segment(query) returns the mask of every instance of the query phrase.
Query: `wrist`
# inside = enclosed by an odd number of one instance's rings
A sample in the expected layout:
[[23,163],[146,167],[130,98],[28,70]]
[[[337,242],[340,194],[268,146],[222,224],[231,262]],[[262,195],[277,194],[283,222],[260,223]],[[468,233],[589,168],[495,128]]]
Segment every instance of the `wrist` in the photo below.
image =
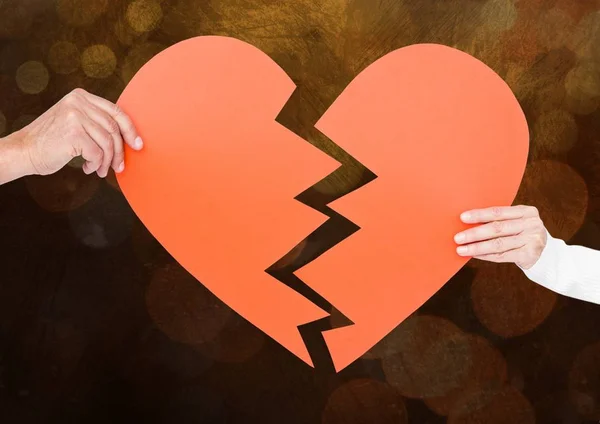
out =
[[4,156],[5,167],[11,169],[12,171],[11,179],[15,179],[30,175],[34,175],[37,174],[36,170],[31,159],[31,153],[30,144],[28,141],[27,133],[24,129],[13,133],[0,140],[2,144],[3,148],[2,156]]
[[19,151],[21,163],[23,168],[24,176],[33,175],[38,175],[39,173],[36,168],[33,161],[32,156],[32,142],[26,127],[18,132],[14,133],[15,137],[15,142]]

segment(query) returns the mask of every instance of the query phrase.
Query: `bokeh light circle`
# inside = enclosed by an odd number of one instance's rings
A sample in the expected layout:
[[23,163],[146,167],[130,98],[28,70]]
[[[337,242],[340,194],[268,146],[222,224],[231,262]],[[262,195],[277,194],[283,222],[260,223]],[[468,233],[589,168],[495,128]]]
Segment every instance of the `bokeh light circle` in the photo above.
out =
[[477,269],[476,275],[471,288],[471,298],[475,314],[480,322],[491,331],[500,336],[507,338],[519,336],[529,333],[542,323],[550,314],[554,307],[557,295],[553,292],[529,280],[519,268],[512,264],[481,264]]
[[468,396],[463,398],[459,404],[455,405],[450,414],[447,421],[448,424],[509,424],[536,424],[536,419],[534,409],[528,400],[521,392],[510,386],[505,386],[501,389],[484,390],[472,393]]
[[449,415],[453,407],[457,404],[466,396],[470,393],[482,390],[501,388],[507,380],[507,366],[506,361],[500,352],[487,340],[480,336],[470,335],[471,349],[471,355],[473,362],[469,373],[464,385],[451,391],[446,396],[429,398],[425,399],[427,406],[436,413],[443,416]]
[[533,134],[532,141],[534,153],[539,155],[548,154],[563,154],[572,149],[576,142],[578,137],[578,127],[574,118],[569,112],[559,109],[555,109],[544,113],[539,116],[533,127]]
[[48,65],[56,74],[68,75],[76,71],[80,65],[80,54],[75,44],[67,41],[58,41],[52,45],[48,53]]
[[128,7],[126,13],[126,20],[130,27],[136,32],[141,33],[150,31],[156,28],[161,20],[163,15],[160,3],[155,0],[134,0]]
[[100,44],[101,45],[94,45],[87,48],[83,51],[81,58],[81,63],[85,74],[90,78],[101,79],[107,78],[113,74],[117,65],[117,59],[114,52],[108,46]]
[[544,224],[552,236],[565,240],[569,239],[580,229],[586,216],[589,199],[587,187],[583,178],[572,168],[568,165],[557,161],[549,160],[533,161],[527,166],[522,183],[514,204],[528,205],[537,207]]
[[465,384],[471,371],[472,362],[471,353],[471,344],[468,335],[462,332],[456,325],[445,319],[433,316],[412,316],[406,320],[373,349],[373,353],[381,358],[383,370],[389,383],[398,389],[402,395],[412,398],[421,398],[443,396]]
[[565,78],[565,88],[568,99],[568,105],[573,112],[579,114],[588,114],[594,111],[600,103],[600,65],[588,60],[584,60],[569,71]]
[[16,76],[16,81],[19,88],[23,93],[30,94],[39,94],[47,88],[50,78],[49,73],[44,64],[38,61],[29,61],[24,63],[17,69]]

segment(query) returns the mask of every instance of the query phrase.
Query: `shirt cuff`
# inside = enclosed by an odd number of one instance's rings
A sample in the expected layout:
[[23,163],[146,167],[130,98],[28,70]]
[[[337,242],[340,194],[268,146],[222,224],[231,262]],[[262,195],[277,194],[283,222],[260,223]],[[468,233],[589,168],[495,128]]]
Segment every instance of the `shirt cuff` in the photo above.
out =
[[553,286],[557,279],[558,275],[557,271],[560,258],[560,253],[565,243],[561,240],[553,238],[547,231],[547,242],[537,262],[530,269],[522,269],[525,275],[531,280],[547,288],[557,290]]

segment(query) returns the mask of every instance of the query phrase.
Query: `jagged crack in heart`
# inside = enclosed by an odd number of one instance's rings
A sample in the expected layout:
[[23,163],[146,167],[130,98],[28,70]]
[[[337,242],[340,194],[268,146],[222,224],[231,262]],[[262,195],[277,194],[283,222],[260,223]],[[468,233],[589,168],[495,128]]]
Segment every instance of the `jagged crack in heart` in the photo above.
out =
[[[304,140],[320,137],[342,151],[345,160],[341,161],[342,166],[297,196],[296,200],[328,216],[329,219],[265,271],[331,315],[324,318],[298,326],[298,329],[309,353],[315,369],[327,372],[335,372],[332,357],[323,336],[323,332],[355,324],[346,315],[298,277],[294,273],[340,243],[361,228],[326,205],[360,188],[378,177],[362,164],[344,151],[315,127],[303,125],[297,121],[285,119],[289,116],[297,116],[297,113],[287,113],[287,111],[298,111],[304,103],[300,91],[296,89],[275,120]],[[352,186],[328,195],[321,194],[315,189],[320,185],[334,185],[344,173],[347,167],[356,167],[364,170],[362,179]],[[314,249],[304,249],[298,258],[290,262],[286,259],[304,245],[316,246]],[[334,324],[331,319],[334,314],[339,318]]]

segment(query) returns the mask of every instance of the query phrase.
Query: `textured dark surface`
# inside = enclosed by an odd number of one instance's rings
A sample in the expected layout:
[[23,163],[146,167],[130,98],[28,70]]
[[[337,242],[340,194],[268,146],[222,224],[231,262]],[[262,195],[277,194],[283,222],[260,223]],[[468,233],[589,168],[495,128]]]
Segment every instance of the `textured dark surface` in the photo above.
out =
[[[74,163],[55,176],[25,179],[0,187],[0,421],[64,423],[321,423],[325,424],[400,423],[596,423],[600,418],[600,307],[556,295],[527,281],[515,267],[470,263],[414,315],[359,361],[338,375],[312,370],[219,302],[177,264],[134,216],[111,175],[106,182],[85,176]],[[296,82],[298,89],[278,120],[346,164],[341,171],[309,193],[309,201],[321,205],[359,185],[367,177],[362,168],[311,127],[356,74],[386,52],[417,42],[436,42],[460,48],[487,63],[510,84],[525,111],[531,130],[531,160],[518,201],[536,205],[552,233],[573,242],[600,249],[600,2],[588,0],[222,0],[0,0],[0,137],[25,125],[77,86],[115,101],[131,76],[156,53],[179,40],[202,34],[230,35],[249,42],[267,52]],[[282,265],[297,266],[322,250],[335,235],[325,232],[300,246]]]

